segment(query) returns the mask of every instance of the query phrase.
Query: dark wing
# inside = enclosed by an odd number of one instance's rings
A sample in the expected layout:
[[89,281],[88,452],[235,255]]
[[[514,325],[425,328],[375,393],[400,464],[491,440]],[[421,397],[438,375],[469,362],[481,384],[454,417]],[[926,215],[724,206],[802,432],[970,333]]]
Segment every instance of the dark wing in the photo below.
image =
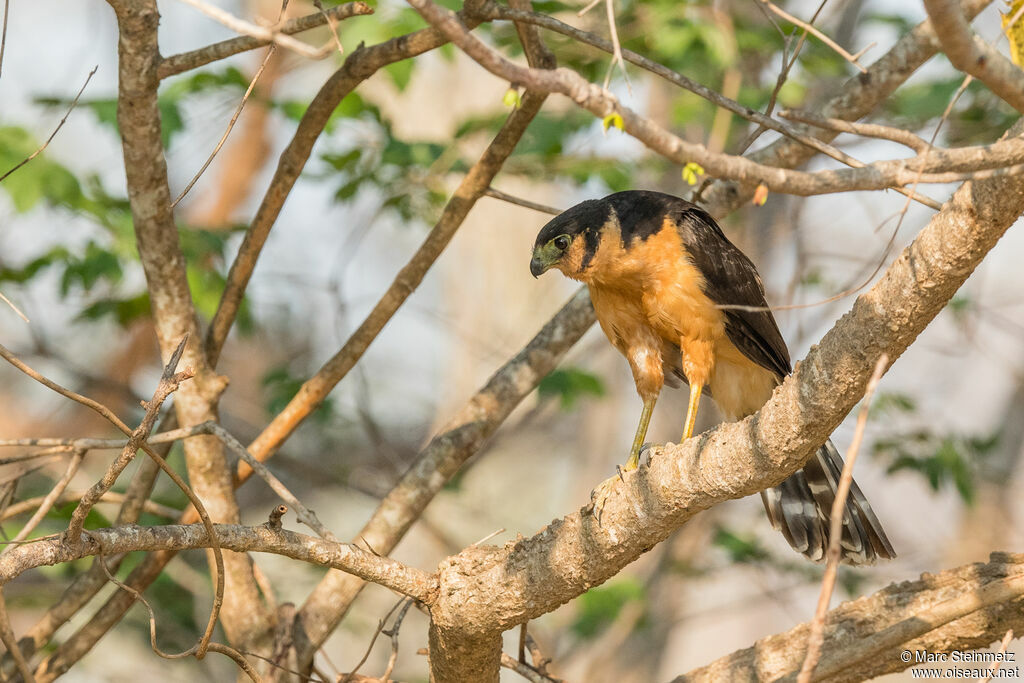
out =
[[726,319],[726,332],[729,339],[747,358],[782,377],[791,373],[791,363],[787,347],[765,299],[763,285],[753,263],[729,241],[712,217],[700,208],[682,199],[671,211],[686,250],[694,264],[705,278],[705,294],[717,305],[750,307],[755,310],[731,308],[722,309]]

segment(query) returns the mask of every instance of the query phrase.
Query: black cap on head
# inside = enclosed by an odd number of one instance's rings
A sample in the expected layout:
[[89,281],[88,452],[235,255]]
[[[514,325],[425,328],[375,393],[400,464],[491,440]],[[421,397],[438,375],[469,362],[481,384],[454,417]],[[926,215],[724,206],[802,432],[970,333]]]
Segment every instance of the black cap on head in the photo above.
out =
[[611,213],[611,207],[607,201],[602,200],[587,200],[567,210],[547,223],[540,231],[535,242],[535,246],[541,246],[558,236],[563,234],[574,236],[591,230],[598,231],[607,221]]

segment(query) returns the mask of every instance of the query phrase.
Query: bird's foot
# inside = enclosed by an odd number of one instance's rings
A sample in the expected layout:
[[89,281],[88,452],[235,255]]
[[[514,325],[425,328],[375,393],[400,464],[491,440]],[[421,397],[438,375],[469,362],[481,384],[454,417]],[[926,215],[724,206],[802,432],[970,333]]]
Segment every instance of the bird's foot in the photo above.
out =
[[636,465],[631,467],[627,466],[617,466],[617,471],[616,475],[606,480],[597,486],[591,493],[591,499],[590,510],[599,523],[601,522],[601,516],[606,503],[620,481],[624,483],[624,473],[636,469]]
[[652,448],[656,445],[658,445],[653,442],[645,442],[641,447],[639,453],[639,459],[643,459],[645,455],[650,463],[650,452]]

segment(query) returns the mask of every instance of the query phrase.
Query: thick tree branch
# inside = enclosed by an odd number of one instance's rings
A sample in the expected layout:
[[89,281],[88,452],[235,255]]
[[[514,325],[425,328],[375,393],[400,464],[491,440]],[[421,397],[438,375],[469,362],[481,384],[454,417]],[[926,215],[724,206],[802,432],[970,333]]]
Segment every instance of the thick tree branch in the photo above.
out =
[[[226,381],[212,371],[199,342],[198,325],[187,279],[185,261],[178,240],[178,233],[172,212],[166,165],[161,138],[161,119],[157,99],[159,54],[158,39],[159,14],[154,0],[131,2],[112,1],[119,27],[119,68],[118,123],[121,134],[128,193],[138,248],[146,279],[157,336],[165,363],[170,358],[182,337],[190,338],[181,360],[196,371],[194,380],[182,385],[174,403],[179,423],[186,427],[217,418],[216,406]],[[227,588],[223,621],[230,640],[246,649],[259,650],[268,633],[272,617],[262,604],[248,558],[227,553],[225,559]],[[191,484],[214,520],[231,523],[239,520],[233,489],[232,473],[220,442],[210,436],[186,442],[185,451]]]
[[[211,366],[216,363],[263,244],[328,117],[340,100],[357,85],[387,64],[418,55],[444,44],[446,40],[435,29],[427,28],[385,42],[369,48],[357,49],[327,83],[307,110],[291,143],[282,154],[277,171],[229,274],[227,286],[205,341],[206,352]],[[93,616],[88,624],[66,641],[46,662],[52,675],[59,675],[86,652],[119,620],[135,600],[127,591],[118,591]],[[149,554],[129,575],[127,584],[141,591],[157,578],[174,553],[168,551]],[[47,621],[45,630],[78,609],[75,592],[60,612]],[[187,522],[195,521],[195,511],[189,511],[182,519]],[[88,587],[93,588],[97,581],[105,581],[100,574],[91,574],[95,579]]]
[[938,37],[947,56],[954,67],[976,78],[985,84],[1000,97],[1020,112],[1024,113],[1024,72],[990,45],[978,37],[971,28],[958,3],[954,0],[924,0],[924,5]]
[[[916,581],[894,584],[870,596],[847,602],[827,614],[823,653],[813,679],[838,682],[859,681],[914,666],[916,660],[903,661],[899,655],[905,650],[933,653],[970,650],[985,647],[1000,639],[1007,630],[1024,628],[1024,556],[994,553],[987,564],[977,563],[933,574],[926,574]],[[787,632],[764,638],[753,645],[674,679],[673,683],[710,683],[723,680],[738,681],[792,680],[802,663],[809,625],[802,624]]]
[[[352,545],[333,542],[284,530],[273,530],[266,525],[257,527],[218,524],[214,526],[219,546],[238,552],[268,552],[353,573],[362,579],[376,583],[429,604],[434,600],[437,586],[436,578],[420,570],[406,566],[390,558],[381,557]],[[64,542],[59,537],[17,546],[0,558],[0,587],[26,571],[41,566],[50,566],[90,556],[139,551],[184,550],[211,547],[210,533],[202,524],[143,527],[132,525],[83,531],[82,543],[73,545]]]
[[[509,543],[503,548],[473,548],[445,561],[439,572],[441,599],[432,607],[433,626],[449,643],[472,642],[477,646],[461,660],[445,659],[443,675],[474,675],[496,655],[488,637],[548,612],[614,575],[698,512],[728,499],[749,495],[781,482],[804,463],[861,397],[876,359],[884,353],[897,359],[944,306],[1024,208],[1024,182],[1005,178],[964,184],[868,292],[857,299],[853,307],[796,368],[758,413],[738,423],[725,424],[685,443],[652,449],[650,465],[629,473],[605,507],[600,524],[590,513],[580,511],[555,522],[533,537]],[[1024,128],[1020,121],[1009,134],[1018,136]],[[497,670],[481,680],[497,680]]]

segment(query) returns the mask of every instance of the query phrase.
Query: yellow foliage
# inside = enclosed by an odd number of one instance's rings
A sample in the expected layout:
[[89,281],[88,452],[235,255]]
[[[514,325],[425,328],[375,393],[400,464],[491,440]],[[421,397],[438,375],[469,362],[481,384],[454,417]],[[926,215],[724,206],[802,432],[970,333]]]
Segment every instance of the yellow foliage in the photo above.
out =
[[1002,24],[1010,45],[1011,58],[1016,65],[1024,68],[1024,0],[1011,0],[1007,2],[1008,7],[1007,12],[1002,15]]

